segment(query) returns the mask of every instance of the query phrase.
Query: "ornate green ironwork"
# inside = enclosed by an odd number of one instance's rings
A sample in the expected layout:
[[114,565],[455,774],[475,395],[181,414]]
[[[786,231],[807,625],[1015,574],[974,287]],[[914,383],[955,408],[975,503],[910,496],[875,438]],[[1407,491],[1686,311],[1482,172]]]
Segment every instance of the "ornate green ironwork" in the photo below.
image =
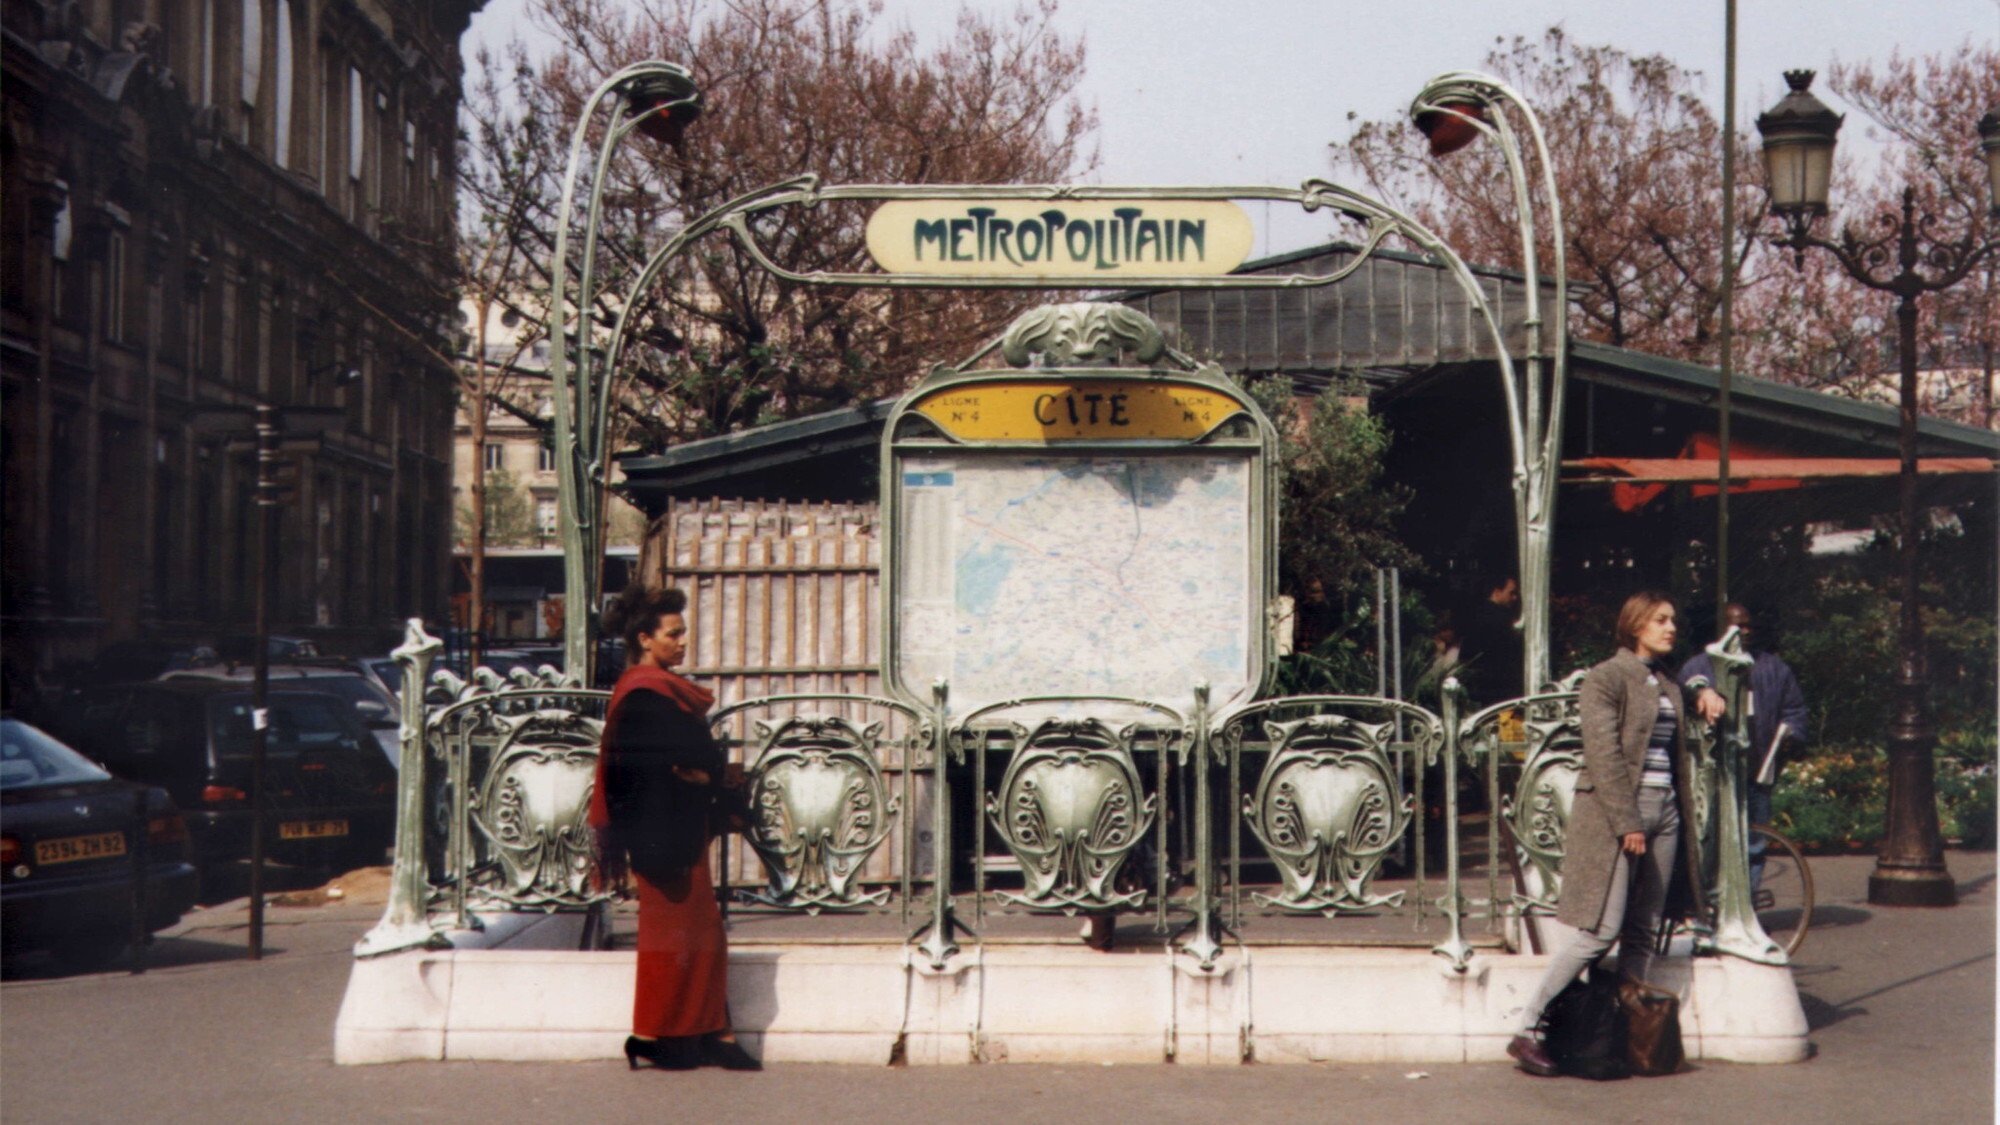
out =
[[1715,916],[1712,946],[1717,951],[1761,964],[1783,965],[1789,962],[1784,950],[1763,929],[1756,916],[1749,876],[1747,796],[1753,760],[1747,703],[1752,656],[1744,650],[1740,630],[1734,626],[1706,650],[1716,675],[1716,687],[1728,705],[1723,726],[1715,740],[1713,799],[1715,822],[1716,882],[1712,892]]
[[[1368,889],[1388,851],[1404,836],[1411,822],[1414,799],[1403,792],[1400,773],[1390,755],[1401,717],[1424,758],[1433,759],[1444,732],[1441,722],[1422,707],[1369,697],[1327,696],[1290,698],[1255,704],[1234,718],[1235,725],[1259,722],[1269,749],[1254,791],[1242,798],[1241,815],[1279,869],[1283,887],[1276,895],[1253,894],[1255,902],[1289,912],[1333,915],[1401,905],[1404,891],[1378,897]],[[1279,709],[1309,708],[1319,713],[1286,722],[1261,719]],[[1239,736],[1229,743],[1236,754],[1245,751]]]
[[1031,728],[1011,723],[1016,748],[996,794],[988,795],[985,809],[1006,846],[1020,862],[1025,884],[1023,894],[1002,893],[1006,900],[1037,910],[1105,910],[1142,904],[1147,896],[1143,887],[1121,893],[1115,888],[1120,869],[1152,823],[1159,795],[1146,795],[1131,748],[1137,726],[1114,729],[1094,718],[1070,719],[1050,718]]
[[549,910],[588,906],[596,897],[589,888],[593,836],[586,817],[593,788],[602,722],[567,710],[545,709],[522,715],[493,714],[490,719],[491,736],[497,739],[484,778],[467,803],[466,816],[482,835],[475,849],[487,861],[493,876],[470,884],[476,900],[516,908]]
[[[1497,77],[1461,70],[1433,78],[1418,95],[1409,110],[1420,128],[1444,115],[1494,141],[1503,157],[1514,202],[1525,277],[1527,354],[1524,377],[1518,382],[1501,343],[1502,389],[1508,412],[1523,628],[1523,692],[1533,694],[1548,684],[1551,669],[1548,609],[1567,372],[1567,274],[1565,233],[1560,198],[1540,121],[1529,101]],[[1539,197],[1547,211],[1556,310],[1550,338],[1545,344],[1534,201],[1509,109],[1525,122],[1541,174]]]
[[424,692],[417,686],[425,682],[431,663],[442,649],[442,642],[424,631],[420,618],[407,621],[404,643],[392,652],[407,687],[400,696],[400,744],[396,839],[389,894],[382,919],[356,945],[356,956],[372,956],[406,949],[447,944],[428,916],[427,852],[424,846],[425,778],[428,773]]
[[1449,926],[1446,938],[1433,948],[1433,953],[1446,958],[1457,973],[1466,971],[1472,949],[1464,939],[1463,922],[1465,907],[1460,875],[1457,768],[1461,751],[1458,712],[1465,695],[1462,683],[1455,677],[1447,677],[1441,687],[1442,715],[1439,720],[1443,742],[1446,848],[1446,891],[1438,902]]
[[1476,712],[1461,725],[1462,736],[1473,754],[1500,755],[1501,720],[1510,715],[1519,716],[1526,745],[1519,778],[1513,792],[1502,799],[1500,810],[1531,876],[1515,899],[1517,909],[1552,912],[1560,891],[1566,832],[1583,761],[1578,695],[1573,689],[1505,701]]
[[[753,724],[755,739],[746,773],[752,824],[745,836],[765,867],[767,886],[749,897],[757,904],[815,914],[823,910],[850,910],[886,904],[892,888],[864,892],[857,881],[863,866],[895,830],[904,805],[888,788],[881,762],[883,722],[859,722],[841,715],[814,710]],[[907,778],[915,747],[933,744],[933,724],[916,711],[894,701],[875,697],[832,694],[777,696],[746,701],[716,713],[711,722],[719,728],[740,712],[776,706],[879,709],[902,716],[911,727],[903,745]],[[908,871],[914,856],[905,852],[904,899],[908,899]]]

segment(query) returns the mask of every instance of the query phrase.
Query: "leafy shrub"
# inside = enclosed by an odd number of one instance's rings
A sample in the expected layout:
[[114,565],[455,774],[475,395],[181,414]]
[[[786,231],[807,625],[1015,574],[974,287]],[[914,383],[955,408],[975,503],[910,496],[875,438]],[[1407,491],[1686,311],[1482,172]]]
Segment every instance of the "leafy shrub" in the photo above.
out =
[[[1885,755],[1872,747],[1827,747],[1785,769],[1773,794],[1773,826],[1809,850],[1834,850],[1872,847],[1880,842],[1885,826],[1887,790]],[[1945,840],[1980,849],[1994,847],[2000,791],[1990,747],[1981,761],[1976,746],[1969,757],[1964,746],[1941,746],[1935,755],[1936,793],[1940,831]]]

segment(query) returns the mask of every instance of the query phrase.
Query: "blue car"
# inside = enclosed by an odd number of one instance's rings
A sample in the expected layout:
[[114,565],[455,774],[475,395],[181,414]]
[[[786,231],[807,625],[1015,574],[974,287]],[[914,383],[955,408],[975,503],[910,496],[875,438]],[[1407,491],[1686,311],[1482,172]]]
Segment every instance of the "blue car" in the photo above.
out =
[[138,905],[146,934],[174,925],[194,905],[199,887],[186,824],[168,793],[155,787],[119,779],[32,725],[13,718],[0,719],[0,942],[8,956],[46,949],[68,971],[84,971],[104,965],[124,952],[135,935],[134,912]]

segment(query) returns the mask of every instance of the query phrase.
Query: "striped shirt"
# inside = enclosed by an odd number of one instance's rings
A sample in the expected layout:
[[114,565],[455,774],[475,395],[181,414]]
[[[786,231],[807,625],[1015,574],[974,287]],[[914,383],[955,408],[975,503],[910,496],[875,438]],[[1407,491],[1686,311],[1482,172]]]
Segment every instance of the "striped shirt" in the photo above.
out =
[[1663,693],[1659,698],[1657,715],[1647,744],[1640,785],[1672,789],[1674,782],[1674,768],[1672,754],[1678,720],[1677,713],[1668,698]]

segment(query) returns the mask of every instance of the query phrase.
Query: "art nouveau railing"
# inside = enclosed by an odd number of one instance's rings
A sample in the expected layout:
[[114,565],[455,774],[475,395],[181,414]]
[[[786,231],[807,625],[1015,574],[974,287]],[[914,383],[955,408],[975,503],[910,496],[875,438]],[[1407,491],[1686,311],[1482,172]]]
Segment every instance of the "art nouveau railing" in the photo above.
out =
[[[1549,912],[1559,886],[1564,833],[1581,754],[1573,684],[1458,718],[1456,683],[1448,684],[1443,715],[1409,703],[1359,695],[1269,699],[1210,718],[1203,698],[1187,713],[1142,700],[1039,696],[980,708],[949,722],[941,684],[930,709],[870,695],[790,695],[743,701],[712,716],[720,742],[746,771],[749,821],[739,844],[718,850],[727,909],[800,915],[867,914],[893,917],[938,967],[997,914],[1144,917],[1205,968],[1228,946],[1275,926],[1337,944],[1349,918],[1399,916],[1433,924],[1434,951],[1462,970],[1473,953],[1466,924],[1483,924],[1491,944],[1514,941],[1518,920]],[[430,683],[425,699],[407,698],[396,875],[390,907],[360,953],[435,943],[444,929],[473,929],[496,911],[600,911],[608,898],[590,886],[587,810],[607,693],[570,687],[551,669],[504,680],[480,668],[468,682],[429,668],[438,644],[415,627],[401,650],[406,684]],[[1711,860],[1714,922],[1701,937],[1716,950],[1766,962],[1779,956],[1749,910],[1741,792],[1731,779],[1744,768],[1740,730],[1700,745],[1702,809],[1735,809],[1734,817],[1703,812],[1694,837]],[[1460,767],[1473,771],[1486,788],[1484,886],[1464,884],[1459,837]],[[1417,796],[1431,770],[1439,779],[1445,854],[1426,856]],[[1726,693],[1742,691],[1733,651],[1719,649]],[[1393,858],[1403,885],[1385,891],[1380,878]]]

